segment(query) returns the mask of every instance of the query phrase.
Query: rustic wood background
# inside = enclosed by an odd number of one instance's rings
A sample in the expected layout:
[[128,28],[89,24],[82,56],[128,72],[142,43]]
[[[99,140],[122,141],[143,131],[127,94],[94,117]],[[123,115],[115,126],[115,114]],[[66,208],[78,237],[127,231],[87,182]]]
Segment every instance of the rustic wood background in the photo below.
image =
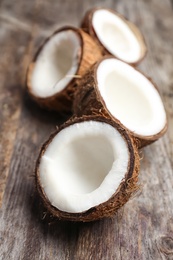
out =
[[[173,126],[173,0],[81,0],[31,0],[27,1],[21,0],[0,0],[0,199],[2,203],[0,211],[0,259],[49,260],[114,260],[151,259],[155,260],[162,259],[173,259]],[[141,152],[141,164],[140,181],[142,185],[142,191],[118,212],[114,218],[90,223],[73,223],[57,221],[47,215],[35,190],[33,174],[35,161],[38,154],[39,148],[44,141],[55,128],[59,124],[65,120],[61,115],[42,111],[32,102],[25,92],[24,85],[27,66],[38,46],[46,36],[62,25],[69,24],[78,26],[86,10],[94,6],[102,6],[115,9],[137,24],[145,36],[148,47],[148,55],[140,66],[141,70],[153,78],[157,83],[168,113],[169,127],[167,134],[158,141]]]

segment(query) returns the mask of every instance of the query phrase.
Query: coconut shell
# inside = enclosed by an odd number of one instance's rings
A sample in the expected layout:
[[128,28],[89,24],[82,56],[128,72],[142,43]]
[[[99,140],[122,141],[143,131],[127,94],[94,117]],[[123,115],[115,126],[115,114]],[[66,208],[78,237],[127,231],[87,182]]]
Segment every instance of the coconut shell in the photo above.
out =
[[[92,22],[93,15],[95,11],[100,10],[106,10],[114,14],[123,20],[128,26],[134,34],[138,40],[139,43],[141,47],[141,53],[139,59],[135,62],[127,62],[127,63],[135,65],[139,64],[144,58],[146,56],[147,50],[146,43],[144,38],[142,34],[135,24],[134,24],[126,19],[125,17],[114,10],[105,8],[93,8],[86,13],[83,20],[81,24],[81,28],[91,36],[101,49],[103,55],[114,55],[108,51],[103,45],[98,38],[96,33],[93,27]],[[114,56],[119,59],[121,58]]]
[[[112,120],[118,120],[114,117],[113,117],[107,108],[105,103],[101,95],[97,85],[96,73],[98,65],[105,59],[109,58],[111,57],[104,57],[98,62],[89,69],[85,75],[80,81],[80,85],[79,85],[75,94],[73,108],[75,116],[76,115],[80,117],[80,116],[85,115],[102,115],[107,118],[109,118]],[[165,126],[159,133],[155,134],[157,135],[145,136],[139,135],[133,132],[128,129],[129,132],[135,140],[139,149],[143,147],[152,143],[160,138],[166,132],[167,128],[167,122]],[[147,79],[151,81],[155,88],[157,89],[156,85],[152,82],[150,78],[147,77],[142,73]],[[134,67],[137,71],[141,72]],[[124,128],[126,128],[125,125]]]
[[[129,135],[128,131],[124,129],[120,122],[117,120],[113,121],[109,118],[104,117],[100,115],[98,116],[84,116],[80,118],[73,118],[60,127],[56,132],[52,134],[42,147],[36,164],[36,169],[35,173],[36,185],[38,191],[49,213],[50,213],[55,217],[62,220],[75,221],[81,221],[85,222],[94,221],[105,217],[109,217],[113,216],[118,209],[126,203],[139,188],[138,182],[139,166],[139,156],[137,148],[133,138]],[[64,212],[58,209],[51,205],[45,194],[43,189],[40,183],[39,170],[39,166],[41,158],[54,137],[63,129],[73,124],[82,122],[87,121],[91,120],[100,122],[104,122],[109,124],[117,129],[126,142],[128,147],[129,153],[129,158],[130,156],[127,172],[124,178],[120,184],[119,187],[109,200],[103,203],[84,212],[80,213],[70,213]]]
[[[36,101],[40,106],[49,110],[52,110],[62,112],[71,112],[73,97],[74,92],[76,88],[76,79],[82,77],[88,68],[102,57],[102,54],[100,50],[97,45],[89,35],[80,29],[74,28],[76,27],[72,27],[68,26],[70,27],[63,27],[56,31],[48,38],[45,41],[40,47],[37,52],[33,60],[30,64],[27,71],[26,82],[26,87],[28,92],[32,99]],[[60,92],[59,92],[52,96],[44,98],[39,97],[35,95],[32,91],[31,80],[33,71],[39,55],[39,54],[44,47],[47,42],[56,34],[65,30],[71,30],[75,32],[79,37],[81,41],[81,48],[79,51],[79,66],[77,71],[76,74],[65,88]]]

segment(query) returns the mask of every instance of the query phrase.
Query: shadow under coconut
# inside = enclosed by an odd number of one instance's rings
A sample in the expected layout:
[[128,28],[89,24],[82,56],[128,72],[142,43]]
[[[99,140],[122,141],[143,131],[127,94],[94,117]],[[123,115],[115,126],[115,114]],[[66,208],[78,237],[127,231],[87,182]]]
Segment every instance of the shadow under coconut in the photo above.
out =
[[[81,240],[83,240],[89,244],[94,241],[95,245],[99,243],[102,243],[103,235],[104,234],[105,239],[108,234],[112,233],[111,237],[115,235],[114,229],[116,228],[115,222],[118,222],[118,216],[116,215],[112,218],[107,218],[91,222],[77,222],[65,221],[59,220],[51,215],[44,206],[36,190],[33,195],[28,197],[28,201],[26,207],[30,212],[28,212],[31,216],[33,225],[36,226],[37,224],[37,230],[42,233],[42,236],[45,237],[46,235],[50,241],[54,240],[59,243],[63,244],[69,247],[76,247],[81,246]],[[105,241],[105,247],[106,245],[106,239]],[[31,206],[28,208],[27,205]]]
[[23,91],[23,102],[24,106],[30,114],[34,118],[42,123],[48,124],[52,125],[52,124],[56,126],[61,124],[68,120],[72,115],[72,113],[67,114],[63,113],[60,111],[49,111],[43,108],[42,108],[38,105],[30,98],[29,94],[25,91]]
[[32,197],[33,198],[29,197],[29,205],[31,205],[30,209],[30,213],[32,216],[32,222],[34,221],[38,226],[39,230],[42,234],[44,236],[49,236],[49,239],[54,240],[60,240],[64,243],[70,240],[71,241],[76,241],[78,237],[80,227],[84,225],[88,225],[88,223],[80,223],[76,222],[64,221],[59,220],[51,215],[44,206],[39,196],[36,191],[35,191]]

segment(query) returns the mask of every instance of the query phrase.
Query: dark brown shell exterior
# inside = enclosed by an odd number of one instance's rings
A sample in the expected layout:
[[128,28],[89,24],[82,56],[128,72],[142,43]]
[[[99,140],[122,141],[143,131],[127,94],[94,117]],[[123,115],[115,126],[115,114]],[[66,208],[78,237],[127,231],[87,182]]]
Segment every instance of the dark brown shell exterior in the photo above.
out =
[[79,77],[83,76],[86,71],[90,68],[90,66],[100,59],[102,56],[101,52],[97,45],[89,35],[80,29],[73,27],[67,26],[69,27],[63,27],[56,31],[47,39],[45,41],[42,46],[41,45],[36,54],[36,55],[31,63],[28,68],[26,79],[26,84],[27,90],[32,99],[36,101],[40,106],[49,110],[52,110],[65,113],[71,112],[72,105],[74,92],[76,88],[76,80],[78,80],[74,77],[66,87],[60,92],[52,96],[45,98],[41,98],[37,96],[35,96],[32,92],[31,79],[33,70],[39,54],[44,47],[47,42],[51,39],[51,37],[60,32],[66,30],[71,30],[75,32],[79,37],[81,40],[81,55],[79,58],[79,65],[77,73],[76,73],[78,77]]
[[[139,58],[136,62],[129,62],[129,64],[137,65],[138,64],[143,60],[146,55],[147,51],[146,43],[144,38],[142,34],[135,24],[134,24],[126,19],[125,17],[114,10],[106,8],[93,8],[86,13],[81,25],[81,28],[91,36],[95,41],[101,49],[103,55],[112,55],[102,44],[98,38],[94,29],[92,25],[92,18],[95,11],[100,10],[106,10],[114,14],[123,20],[129,27],[135,35],[139,42],[141,47],[141,54]],[[116,57],[117,58],[119,59],[120,58]]]
[[[97,220],[105,217],[109,217],[113,216],[116,211],[127,202],[138,189],[139,187],[138,183],[139,165],[139,156],[138,151],[136,145],[133,140],[128,133],[128,131],[123,128],[119,121],[113,121],[109,118],[106,118],[100,115],[98,116],[84,116],[80,118],[73,118],[60,127],[56,132],[52,134],[42,147],[37,161],[35,174],[36,182],[37,189],[48,211],[54,216],[58,218],[63,220],[74,221],[80,221],[87,222]],[[117,129],[126,142],[129,150],[129,163],[126,175],[125,176],[114,195],[106,202],[81,213],[70,213],[64,212],[52,206],[44,193],[44,191],[40,184],[39,171],[39,166],[41,158],[48,146],[51,142],[54,137],[63,129],[73,124],[82,122],[91,120],[100,122],[104,122],[111,125]]]
[[[74,113],[74,114],[78,116],[87,115],[97,115],[99,114],[111,119],[112,120],[116,120],[118,119],[114,118],[108,110],[103,99],[102,98],[97,86],[96,72],[98,65],[105,59],[112,58],[114,57],[110,56],[108,57],[104,57],[98,62],[90,68],[83,78],[80,81],[80,83],[75,94],[73,107]],[[128,130],[132,136],[135,140],[138,146],[138,148],[141,148],[152,143],[160,138],[166,132],[167,128],[167,122],[165,126],[159,133],[155,134],[157,135],[146,136],[138,135]],[[155,88],[157,89],[156,85],[152,82],[150,78],[148,78],[152,83]],[[134,67],[134,69],[135,69],[142,74],[147,78],[146,76]]]

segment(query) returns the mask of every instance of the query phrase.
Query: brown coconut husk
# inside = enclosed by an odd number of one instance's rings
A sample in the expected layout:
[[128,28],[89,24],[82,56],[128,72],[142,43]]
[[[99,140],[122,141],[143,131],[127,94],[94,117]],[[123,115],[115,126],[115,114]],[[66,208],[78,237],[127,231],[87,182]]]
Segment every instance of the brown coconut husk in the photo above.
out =
[[[80,116],[85,115],[102,115],[107,118],[109,118],[112,120],[117,120],[116,118],[112,116],[112,115],[107,108],[105,103],[100,93],[97,85],[96,72],[99,65],[104,59],[110,58],[110,56],[108,57],[104,57],[98,62],[90,68],[83,78],[80,80],[78,88],[75,94],[73,108],[75,116],[76,115],[80,117]],[[139,149],[143,147],[152,143],[157,140],[162,136],[163,136],[167,129],[167,122],[165,126],[159,133],[149,136],[145,136],[139,135],[133,132],[128,129],[129,132],[135,140]],[[134,69],[135,69],[145,76],[147,79],[151,81],[154,87],[158,90],[156,86],[151,79],[146,76],[141,72],[134,67]],[[126,128],[125,125],[124,128]]]
[[[140,162],[138,151],[135,143],[133,139],[129,134],[127,130],[126,131],[118,120],[112,121],[110,118],[104,117],[100,115],[96,116],[91,116],[84,116],[80,118],[73,118],[60,127],[56,132],[52,134],[42,147],[36,164],[36,169],[35,173],[36,185],[38,191],[47,209],[51,214],[59,219],[63,220],[74,221],[81,221],[86,222],[93,221],[107,217],[112,217],[118,209],[124,205],[139,189],[138,179],[139,169],[139,160]],[[120,184],[119,187],[113,196],[107,201],[82,213],[70,213],[64,212],[58,209],[51,205],[45,194],[43,189],[40,183],[39,170],[39,166],[41,158],[44,153],[54,137],[63,129],[73,124],[82,122],[87,121],[91,120],[100,122],[104,122],[109,124],[117,129],[126,142],[128,147],[130,157],[127,171],[125,177]]]
[[[81,24],[81,28],[91,36],[101,49],[103,55],[114,55],[108,51],[103,45],[98,38],[96,33],[93,27],[92,22],[92,18],[95,11],[100,10],[106,10],[114,14],[123,20],[128,26],[135,35],[136,36],[141,47],[141,54],[139,58],[136,62],[127,62],[127,63],[135,65],[139,64],[144,58],[145,57],[147,53],[147,49],[146,44],[144,37],[140,31],[135,24],[134,24],[127,19],[125,17],[114,10],[111,9],[98,7],[99,8],[93,8],[91,9],[87,12],[86,13],[83,20]],[[119,59],[121,58],[114,56]]]
[[[32,99],[36,101],[38,105],[49,110],[52,110],[61,112],[66,113],[71,112],[73,98],[74,92],[76,88],[76,80],[84,75],[84,74],[90,67],[93,64],[101,58],[102,56],[101,50],[99,49],[97,45],[90,36],[81,29],[69,26],[65,26],[67,27],[63,27],[56,31],[48,38],[45,41],[40,47],[37,52],[33,60],[30,64],[27,71],[26,82],[26,87],[28,92]],[[81,47],[79,51],[79,66],[75,76],[72,75],[72,78],[68,85],[60,92],[59,92],[52,96],[44,98],[40,98],[40,97],[34,95],[32,91],[31,81],[32,73],[34,69],[34,67],[37,61],[37,58],[39,54],[45,45],[51,38],[51,37],[60,32],[66,30],[71,30],[75,32],[79,37],[81,41]]]

